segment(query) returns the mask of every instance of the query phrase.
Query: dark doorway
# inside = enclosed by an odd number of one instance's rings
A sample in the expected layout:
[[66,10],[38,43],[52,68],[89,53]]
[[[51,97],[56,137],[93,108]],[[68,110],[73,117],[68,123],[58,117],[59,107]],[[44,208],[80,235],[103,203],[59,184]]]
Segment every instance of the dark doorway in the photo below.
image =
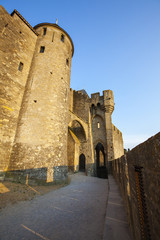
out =
[[106,164],[105,154],[103,145],[100,143],[99,142],[96,146],[95,151],[96,149],[96,167],[97,177],[102,178],[108,178],[108,173],[107,169]]
[[84,172],[85,172],[85,155],[83,154],[81,154],[79,158],[79,171]]

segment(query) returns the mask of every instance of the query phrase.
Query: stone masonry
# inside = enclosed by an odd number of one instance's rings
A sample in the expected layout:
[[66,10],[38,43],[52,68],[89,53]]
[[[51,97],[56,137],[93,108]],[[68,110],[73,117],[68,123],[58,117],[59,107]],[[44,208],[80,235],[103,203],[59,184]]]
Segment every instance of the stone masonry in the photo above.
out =
[[112,123],[111,116],[114,109],[113,91],[109,90],[103,91],[103,97],[98,93],[92,94],[90,99],[85,90],[77,91],[73,91],[70,87],[71,59],[74,53],[74,45],[68,33],[56,24],[46,23],[42,23],[37,25],[33,28],[21,15],[16,9],[10,14],[0,5],[0,66],[1,70],[0,75],[0,82],[1,86],[0,101],[1,110],[0,115],[1,140],[0,171],[0,179],[5,178],[25,183],[28,180],[30,184],[59,182],[67,180],[67,175],[68,171],[84,171],[89,175],[103,177],[102,171],[107,176],[108,162],[123,155],[123,143],[122,134]]
[[112,166],[113,175],[114,175],[120,187],[121,191],[127,210],[128,214],[128,218],[130,225],[133,237],[136,240],[142,240],[140,239],[148,240],[152,239],[156,240],[160,240],[160,225],[159,227],[160,210],[159,206],[160,200],[160,139],[160,132],[154,136],[150,138],[146,141],[137,146],[126,154],[126,155],[111,162]]

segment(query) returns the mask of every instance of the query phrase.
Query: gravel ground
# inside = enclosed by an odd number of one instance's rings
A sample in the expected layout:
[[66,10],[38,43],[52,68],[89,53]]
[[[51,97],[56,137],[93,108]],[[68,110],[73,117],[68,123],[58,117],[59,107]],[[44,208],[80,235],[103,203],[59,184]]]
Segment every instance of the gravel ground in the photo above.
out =
[[37,196],[43,195],[51,191],[55,190],[64,186],[64,184],[59,185],[41,186],[33,186],[25,185],[17,183],[6,181],[1,181],[0,184],[0,211],[4,208],[11,205],[21,201],[30,200],[31,200]]

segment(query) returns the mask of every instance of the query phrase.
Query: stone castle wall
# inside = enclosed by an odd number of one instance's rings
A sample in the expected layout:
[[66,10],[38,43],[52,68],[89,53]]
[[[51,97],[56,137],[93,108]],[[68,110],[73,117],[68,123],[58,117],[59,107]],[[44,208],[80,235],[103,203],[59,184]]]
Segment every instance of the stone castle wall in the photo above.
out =
[[[0,118],[1,140],[0,168],[1,173],[2,172],[7,170],[9,164],[11,151],[13,144],[16,132],[18,119],[24,93],[34,51],[37,38],[37,36],[22,20],[15,12],[12,16],[0,5],[0,55],[1,59],[0,64],[0,87],[1,91],[0,102],[1,107]],[[21,70],[20,68],[20,63],[24,64],[23,65]]]
[[80,91],[73,91],[73,112],[76,114],[85,121],[88,122],[89,120],[89,98],[87,94],[84,94]]
[[114,155],[114,159],[116,159],[123,155],[124,155],[123,141],[122,134],[112,123],[113,142],[113,147]]
[[112,170],[115,177],[120,187],[123,198],[127,207],[128,216],[132,232],[134,239],[138,240],[145,239],[152,239],[156,240],[160,239],[159,222],[160,210],[159,206],[160,198],[160,159],[160,132],[158,134],[152,137],[143,143],[139,145],[132,150],[127,153],[127,155],[113,161],[112,162]]

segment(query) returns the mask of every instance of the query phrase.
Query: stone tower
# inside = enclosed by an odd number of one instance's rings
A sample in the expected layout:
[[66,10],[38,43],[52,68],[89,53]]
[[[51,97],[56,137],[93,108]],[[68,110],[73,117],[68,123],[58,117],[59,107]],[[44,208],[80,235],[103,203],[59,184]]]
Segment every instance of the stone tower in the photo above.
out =
[[94,158],[96,175],[98,176],[103,175],[103,168],[104,170],[104,175],[105,173],[105,168],[109,168],[109,162],[113,160],[116,157],[123,155],[123,141],[121,132],[112,124],[112,118],[111,118],[114,108],[114,101],[113,92],[110,90],[107,90],[103,91],[103,96],[100,96],[100,93],[97,93],[91,94],[90,104],[92,121],[92,130],[93,140]]
[[34,28],[38,34],[37,40],[31,66],[25,91],[23,99],[18,123],[17,130],[10,161],[9,170],[10,174],[14,169],[14,176],[16,170],[18,177],[22,176],[29,179],[36,178],[49,182],[63,180],[67,177],[67,137],[68,125],[69,103],[71,61],[74,50],[73,43],[69,35],[61,28],[56,24],[42,23],[35,26]]
[[107,91],[103,91],[103,99],[104,103],[105,117],[106,134],[107,150],[108,161],[112,161],[114,159],[113,144],[113,140],[112,125],[112,121],[111,116],[113,112],[114,108],[114,102],[113,91],[109,90],[105,90]]

